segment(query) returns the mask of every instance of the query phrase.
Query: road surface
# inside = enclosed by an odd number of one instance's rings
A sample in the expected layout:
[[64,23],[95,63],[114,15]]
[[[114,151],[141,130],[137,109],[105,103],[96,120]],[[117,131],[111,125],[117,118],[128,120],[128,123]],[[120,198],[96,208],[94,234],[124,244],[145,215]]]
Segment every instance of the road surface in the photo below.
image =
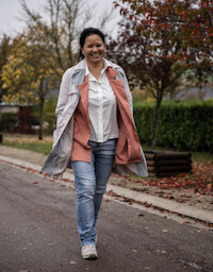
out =
[[193,272],[197,271],[208,272],[213,271],[213,233],[206,229],[201,229],[184,224],[142,211],[131,206],[124,205],[104,199],[97,228],[98,236],[98,249],[99,259],[91,261],[81,259],[75,214],[75,203],[76,195],[74,189],[69,189],[58,183],[50,181],[44,177],[19,169],[0,161],[0,272],[79,272],[83,271],[100,272],[140,272],[144,271],[161,272],[171,272],[182,271]]

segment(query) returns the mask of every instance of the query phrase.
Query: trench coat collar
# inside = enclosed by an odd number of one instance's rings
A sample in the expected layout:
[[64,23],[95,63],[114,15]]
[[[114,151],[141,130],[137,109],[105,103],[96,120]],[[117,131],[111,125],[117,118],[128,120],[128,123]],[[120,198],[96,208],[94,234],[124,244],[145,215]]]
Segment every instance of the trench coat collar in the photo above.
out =
[[107,76],[110,81],[114,79],[115,79],[118,74],[118,70],[117,72],[113,67],[109,66],[106,71]]
[[[108,75],[109,77],[109,79],[114,79],[118,73],[121,73],[124,77],[125,75],[125,74],[123,70],[119,65],[115,64],[108,60],[104,59],[107,63],[108,67],[107,66],[107,71],[109,71]],[[80,71],[84,70],[86,76],[86,60],[84,59],[78,63],[75,67],[75,71],[74,74],[79,72]]]

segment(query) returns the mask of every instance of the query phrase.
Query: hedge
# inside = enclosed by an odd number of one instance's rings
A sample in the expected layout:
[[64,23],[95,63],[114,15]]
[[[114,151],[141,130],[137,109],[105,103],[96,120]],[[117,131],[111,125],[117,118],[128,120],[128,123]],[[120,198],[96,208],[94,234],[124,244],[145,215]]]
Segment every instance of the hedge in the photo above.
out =
[[[5,133],[15,133],[17,128],[20,123],[20,121],[19,117],[17,113],[2,113],[2,116],[0,122],[0,131],[4,132]],[[51,112],[45,112],[44,117],[44,121],[48,123],[48,127],[44,129],[44,132],[48,134],[52,134],[53,130],[55,129],[55,125],[56,119],[55,113]],[[31,115],[27,123],[30,127],[32,126],[39,125],[39,112],[31,114]],[[28,133],[24,130],[22,130],[22,133]],[[33,132],[36,133],[36,131]]]
[[[157,145],[184,151],[206,151],[213,152],[213,100],[208,100],[206,101],[180,101],[182,102],[167,101],[163,102],[161,107],[159,127],[157,139]],[[151,144],[155,109],[155,102],[145,102],[143,103],[138,103],[134,104],[134,117],[140,140],[142,143]]]
[[2,132],[4,132],[13,133],[15,128],[18,124],[18,117],[17,113],[13,113],[7,112],[6,113],[2,113],[0,123],[0,127]]
[[[179,102],[169,101],[162,102],[160,117],[160,121],[157,140],[157,145],[181,151],[204,151],[213,152],[213,100],[209,100],[205,101],[183,101]],[[155,108],[155,102],[145,102],[143,103],[134,103],[134,117],[139,136],[141,143],[151,145]],[[1,123],[1,131],[6,132],[13,132],[17,124],[18,120],[17,114],[11,113],[3,113]],[[52,134],[52,132],[55,127],[55,113],[50,111],[45,113],[45,117],[44,120],[48,122],[49,126],[46,130],[46,133]],[[32,114],[31,125],[39,124],[39,116],[38,112]]]

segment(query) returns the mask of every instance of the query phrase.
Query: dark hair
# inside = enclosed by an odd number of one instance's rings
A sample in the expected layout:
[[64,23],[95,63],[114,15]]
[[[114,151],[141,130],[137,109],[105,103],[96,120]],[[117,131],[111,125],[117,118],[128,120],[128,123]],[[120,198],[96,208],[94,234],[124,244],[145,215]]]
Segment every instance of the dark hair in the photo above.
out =
[[84,58],[84,54],[83,56],[81,48],[83,48],[85,41],[86,38],[91,35],[95,35],[93,34],[100,36],[100,37],[102,40],[105,46],[105,39],[104,35],[99,29],[93,28],[87,28],[83,30],[80,36],[80,42],[79,40],[80,45],[79,60],[85,59]]

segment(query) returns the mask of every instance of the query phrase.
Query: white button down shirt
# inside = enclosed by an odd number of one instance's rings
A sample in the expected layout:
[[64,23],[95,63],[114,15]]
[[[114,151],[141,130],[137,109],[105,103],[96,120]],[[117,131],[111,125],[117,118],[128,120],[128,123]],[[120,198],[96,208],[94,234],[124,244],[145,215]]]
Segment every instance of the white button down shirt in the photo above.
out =
[[90,129],[90,140],[101,143],[106,141],[110,139],[119,138],[119,131],[117,121],[117,105],[116,98],[113,91],[106,74],[105,71],[110,64],[104,58],[104,67],[101,72],[101,74],[98,80],[90,73],[87,64],[86,67],[86,75],[90,74],[89,75],[89,107]]

